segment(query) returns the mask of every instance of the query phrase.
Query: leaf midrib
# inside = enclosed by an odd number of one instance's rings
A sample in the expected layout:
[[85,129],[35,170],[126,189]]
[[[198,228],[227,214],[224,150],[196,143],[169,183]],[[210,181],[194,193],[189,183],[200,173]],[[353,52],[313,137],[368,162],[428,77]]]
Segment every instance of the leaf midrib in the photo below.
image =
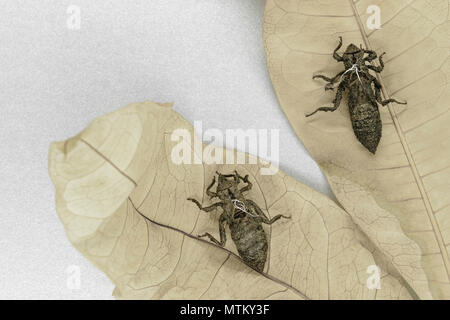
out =
[[230,255],[235,257],[246,267],[250,268],[254,271],[268,279],[277,283],[283,286],[288,289],[290,289],[303,298],[304,299],[308,300],[312,299],[308,297],[296,288],[279,279],[274,277],[267,273],[258,271],[250,267],[243,263],[241,258],[238,255],[224,247],[220,247],[208,241],[195,236],[182,230],[169,225],[162,224],[149,218],[141,212],[135,205],[130,197],[127,199],[132,206],[135,211],[147,221],[160,227],[168,229],[182,234],[182,235],[201,242],[214,247],[221,250],[226,251]]

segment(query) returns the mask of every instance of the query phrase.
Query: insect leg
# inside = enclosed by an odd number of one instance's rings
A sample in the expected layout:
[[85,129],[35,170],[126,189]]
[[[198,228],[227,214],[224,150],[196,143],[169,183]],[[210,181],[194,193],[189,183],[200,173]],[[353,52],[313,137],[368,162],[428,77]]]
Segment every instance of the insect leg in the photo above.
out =
[[234,180],[237,186],[238,183],[239,185],[239,179],[241,178],[239,174],[238,174],[236,170],[234,172]]
[[334,50],[333,54],[333,58],[338,61],[340,62],[343,61],[343,57],[342,57],[336,52],[341,48],[342,44],[342,37],[339,37],[339,43],[335,50]]
[[390,103],[405,104],[407,104],[407,102],[400,102],[392,98],[384,100],[382,100],[381,95],[381,85],[378,80],[374,77],[373,81],[375,88],[375,95],[376,101],[382,105],[383,106],[385,106]]
[[216,174],[226,177],[234,177],[234,174],[222,174],[217,171],[216,170]]
[[187,198],[187,200],[194,202],[198,207],[199,209],[203,211],[208,212],[212,211],[218,207],[223,207],[223,202],[221,202],[215,203],[207,207],[202,207],[202,205],[195,199],[191,198]]
[[273,217],[273,218],[269,220],[264,220],[263,218],[263,223],[270,225],[272,224],[281,218],[289,219],[292,217],[286,216],[280,214]]
[[317,109],[313,112],[309,114],[306,115],[306,117],[308,117],[314,114],[319,111],[323,111],[325,112],[332,111],[332,112],[336,110],[339,106],[342,98],[343,92],[344,91],[347,84],[347,83],[345,80],[339,84],[338,89],[336,93],[335,99],[333,101],[334,104],[333,107],[321,107]]
[[220,173],[216,171],[216,173],[222,176],[227,178],[234,177],[235,177],[235,174],[220,174]]
[[330,90],[334,90],[333,85],[344,73],[345,71],[346,70],[342,71],[337,74],[332,78],[327,77],[323,75],[317,75],[313,76],[313,79],[320,78],[325,80],[328,82],[329,82],[325,87],[325,91]]
[[258,215],[262,220],[263,223],[271,225],[272,224],[276,221],[283,217],[284,218],[289,219],[292,218],[287,216],[281,215],[277,215],[273,217],[273,218],[269,220],[269,219],[265,214],[255,202],[251,200],[247,200],[247,203],[255,210]]
[[361,49],[365,52],[363,53],[367,53],[368,55],[365,59],[364,57],[364,61],[368,61],[368,62],[372,61],[377,58],[377,55],[375,51],[371,50]]
[[[380,66],[367,65],[368,68],[378,73],[380,73],[384,68],[384,63],[382,59],[383,55],[385,54],[385,52],[379,56],[379,62]],[[367,61],[369,61],[368,59]]]
[[385,106],[390,103],[395,103],[405,105],[408,103],[406,102],[401,102],[397,100],[392,98],[384,100],[380,100],[382,99],[380,98],[376,100],[383,106]]
[[235,170],[234,172],[235,176],[244,181],[245,178],[239,175],[239,173]]
[[240,179],[248,185],[240,189],[240,193],[248,191],[252,189],[252,184],[248,179],[249,175],[247,175],[244,177],[240,176],[237,172],[236,170],[235,173],[238,177]]
[[240,189],[240,193],[241,193],[251,190],[253,185],[252,184],[248,179],[248,176],[246,176],[244,180],[244,182],[248,183],[246,184],[248,185]]
[[214,186],[214,185],[216,181],[214,176],[212,181],[210,185],[208,187],[206,191],[207,194],[210,198],[217,197],[217,193],[215,193],[209,190]]
[[331,83],[337,82],[335,81],[346,71],[341,71],[333,77],[331,78],[328,77],[323,75],[315,75],[314,74],[313,79],[319,78]]
[[222,213],[219,220],[219,227],[220,237],[220,241],[215,238],[210,234],[209,233],[205,233],[202,235],[197,236],[201,238],[204,237],[208,237],[210,241],[211,241],[217,245],[221,246],[222,247],[225,245],[226,241],[226,235],[225,228],[226,218],[224,214]]

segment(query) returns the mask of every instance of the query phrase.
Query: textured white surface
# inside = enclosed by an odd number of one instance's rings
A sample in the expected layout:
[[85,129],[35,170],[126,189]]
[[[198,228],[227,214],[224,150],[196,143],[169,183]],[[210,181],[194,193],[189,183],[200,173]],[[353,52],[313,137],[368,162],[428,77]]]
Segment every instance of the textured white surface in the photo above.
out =
[[[174,108],[190,121],[203,120],[203,129],[276,128],[280,130],[280,168],[309,186],[331,196],[330,190],[322,174],[294,134],[278,104],[267,73],[261,34],[265,0],[191,0],[113,1],[26,1],[11,0],[2,2],[0,14],[0,103],[1,107],[0,128],[0,186],[2,202],[0,232],[0,299],[110,299],[113,287],[108,278],[80,255],[70,244],[55,212],[54,190],[47,173],[48,146],[51,141],[65,139],[78,133],[94,118],[133,102],[149,100],[175,103]],[[69,30],[66,25],[68,5],[77,5],[81,10],[81,30]],[[69,290],[67,268],[74,265],[81,269],[80,289]]]

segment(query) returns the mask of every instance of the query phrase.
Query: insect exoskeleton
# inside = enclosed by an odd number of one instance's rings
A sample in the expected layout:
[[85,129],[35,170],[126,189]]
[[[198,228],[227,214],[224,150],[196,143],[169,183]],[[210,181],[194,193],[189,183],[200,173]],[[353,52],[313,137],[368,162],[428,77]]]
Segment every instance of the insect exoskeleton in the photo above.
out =
[[[340,72],[331,78],[323,75],[314,75],[313,79],[319,78],[328,82],[324,90],[334,90],[334,84],[338,83],[333,107],[320,107],[313,112],[305,116],[308,117],[319,111],[332,112],[336,110],[339,106],[344,92],[347,88],[349,92],[349,109],[353,130],[360,143],[372,153],[375,154],[382,135],[382,124],[378,107],[378,103],[385,107],[389,103],[407,104],[404,102],[400,102],[391,98],[382,101],[381,85],[378,79],[369,72],[371,70],[379,74],[384,68],[384,64],[382,58],[385,53],[379,56],[372,50],[367,50],[353,44],[349,44],[342,56],[337,52],[342,46],[342,37],[333,53],[333,58],[339,62],[344,62],[345,69]],[[380,66],[374,66],[369,64],[378,57],[379,61]]]
[[[223,247],[226,242],[226,236],[225,225],[228,225],[232,239],[241,258],[247,265],[260,272],[263,271],[267,257],[267,253],[268,247],[266,234],[262,226],[263,223],[270,225],[281,218],[291,218],[283,215],[276,215],[270,220],[255,202],[246,198],[243,194],[252,189],[252,184],[249,180],[249,176],[242,177],[236,170],[233,174],[223,174],[216,172],[218,176],[218,184],[215,192],[210,191],[216,182],[216,177],[214,176],[212,181],[206,190],[206,194],[211,198],[219,198],[220,201],[204,208],[201,203],[195,199],[187,198],[196,204],[201,211],[210,212],[218,208],[222,208],[222,212],[219,218],[219,225],[220,241],[208,233],[204,233],[198,237],[208,237],[216,245]],[[241,188],[238,187],[241,180],[246,185]]]

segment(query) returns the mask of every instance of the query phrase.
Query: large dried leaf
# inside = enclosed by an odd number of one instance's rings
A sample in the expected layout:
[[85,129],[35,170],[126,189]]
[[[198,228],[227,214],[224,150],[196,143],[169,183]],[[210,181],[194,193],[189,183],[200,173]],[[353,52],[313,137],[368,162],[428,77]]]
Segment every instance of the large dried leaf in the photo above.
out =
[[[264,24],[264,36],[269,72],[280,103],[296,133],[324,171],[336,197],[361,229],[417,292],[424,288],[424,276],[417,277],[412,273],[422,266],[429,281],[430,289],[435,298],[450,298],[450,246],[450,128],[450,99],[449,80],[450,72],[449,47],[450,29],[448,0],[388,0],[330,0],[320,1],[294,0],[267,0]],[[407,106],[393,105],[380,109],[383,123],[383,135],[375,157],[358,142],[353,133],[345,99],[336,113],[318,113],[307,119],[304,115],[323,105],[330,105],[334,94],[323,90],[324,83],[310,79],[316,73],[335,74],[343,69],[343,65],[333,60],[331,54],[338,42],[338,35],[344,38],[344,47],[349,43],[362,44],[380,53],[387,52],[385,59],[386,66],[379,79],[384,87],[384,96],[407,100]],[[368,30],[366,24],[369,15],[365,12],[369,5],[377,5],[381,8],[382,29]]]
[[[52,143],[49,158],[49,171],[56,188],[57,211],[70,240],[86,257],[107,274],[116,286],[115,295],[120,298],[183,299],[236,299],[358,299],[389,299],[417,297],[417,293],[405,281],[384,259],[382,255],[354,224],[349,215],[325,196],[305,186],[280,171],[274,175],[260,175],[261,164],[233,165],[202,164],[176,165],[171,160],[171,149],[178,143],[171,140],[173,130],[185,128],[193,135],[193,127],[169,106],[147,102],[131,105],[96,120],[77,136],[66,141]],[[229,236],[225,249],[196,237],[206,231],[218,236],[218,212],[207,213],[199,211],[186,197],[202,198],[205,205],[211,202],[204,196],[205,190],[216,170],[231,173],[235,168],[242,174],[249,174],[254,186],[247,196],[258,203],[270,217],[280,213],[293,217],[265,227],[269,242],[269,253],[264,272],[260,273],[245,265],[238,256]],[[369,290],[366,286],[368,265],[379,264],[382,270],[381,290]]]

